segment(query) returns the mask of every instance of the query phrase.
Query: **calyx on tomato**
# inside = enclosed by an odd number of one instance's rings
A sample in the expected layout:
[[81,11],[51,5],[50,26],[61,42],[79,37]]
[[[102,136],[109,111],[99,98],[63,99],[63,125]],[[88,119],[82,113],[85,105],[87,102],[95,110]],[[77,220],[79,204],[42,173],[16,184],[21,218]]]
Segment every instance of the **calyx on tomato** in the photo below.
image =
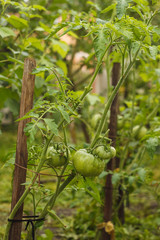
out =
[[75,168],[78,173],[85,177],[93,177],[97,176],[103,171],[105,166],[105,162],[99,158],[97,157],[96,157],[90,153],[88,153],[85,149],[81,149],[77,151],[76,151],[74,155],[73,156],[72,161],[73,159],[73,164]]
[[145,126],[139,127],[141,126],[137,125],[133,127],[133,135],[136,139],[140,139],[144,137],[146,135],[147,131],[146,127]]
[[53,167],[58,167],[63,166],[66,162],[66,157],[65,157],[63,152],[58,152],[58,151],[53,148],[55,147],[49,147],[47,151],[47,163],[49,166],[55,168]]
[[94,153],[96,155],[100,158],[103,159],[107,159],[114,158],[116,155],[116,149],[114,147],[110,146],[106,148],[104,147],[106,146],[99,146],[95,148]]

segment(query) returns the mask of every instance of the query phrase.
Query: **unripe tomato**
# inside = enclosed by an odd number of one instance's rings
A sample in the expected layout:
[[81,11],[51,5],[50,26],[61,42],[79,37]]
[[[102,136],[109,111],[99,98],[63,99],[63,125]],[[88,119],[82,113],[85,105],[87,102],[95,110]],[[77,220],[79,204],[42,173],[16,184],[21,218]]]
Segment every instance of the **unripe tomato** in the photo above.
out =
[[98,123],[99,122],[101,118],[101,114],[98,113],[94,115],[93,116],[91,120],[91,124],[92,128],[96,129],[95,128],[97,127]]
[[84,149],[79,149],[73,156],[73,164],[77,172],[83,176],[88,177],[93,177],[97,176],[103,171],[105,166],[105,162],[89,153]]
[[66,158],[63,153],[60,153],[56,151],[53,147],[49,147],[47,151],[47,163],[49,166],[55,168],[53,167],[58,167],[63,166],[66,162]]
[[114,158],[116,155],[116,150],[112,145],[110,148],[111,156],[111,158]]
[[93,153],[99,157],[99,158],[106,159],[110,158],[110,154],[111,156],[110,151],[107,151],[104,146],[98,146],[94,151]]
[[146,135],[147,131],[146,127],[144,126],[143,126],[139,129],[140,126],[139,125],[135,125],[137,126],[133,127],[133,135],[136,139],[140,139],[144,137]]
[[116,149],[113,147],[112,146],[110,147],[105,148],[105,146],[99,146],[94,150],[94,154],[98,156],[99,158],[106,159],[114,158],[116,155]]

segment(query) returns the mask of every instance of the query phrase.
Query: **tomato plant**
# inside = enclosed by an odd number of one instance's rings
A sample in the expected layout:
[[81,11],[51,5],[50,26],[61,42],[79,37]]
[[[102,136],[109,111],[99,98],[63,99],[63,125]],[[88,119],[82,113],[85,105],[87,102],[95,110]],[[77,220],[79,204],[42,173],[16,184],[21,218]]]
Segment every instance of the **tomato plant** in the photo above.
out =
[[[1,1],[1,22],[0,33],[2,45],[1,64],[1,79],[0,96],[2,106],[18,106],[19,100],[24,57],[32,55],[37,59],[37,66],[32,73],[36,75],[35,99],[33,109],[18,121],[30,118],[31,122],[27,124],[24,130],[28,140],[29,159],[33,174],[25,185],[25,191],[9,215],[9,219],[13,219],[16,213],[30,193],[33,197],[34,215],[40,210],[39,216],[41,220],[50,214],[60,193],[68,186],[72,186],[72,180],[79,181],[84,177],[83,188],[101,204],[99,193],[93,181],[104,181],[103,177],[108,175],[112,176],[112,183],[117,191],[124,189],[124,199],[128,189],[133,188],[135,178],[139,186],[146,177],[146,171],[138,167],[147,147],[153,155],[153,149],[156,153],[159,142],[159,126],[155,126],[159,112],[159,66],[157,62],[159,47],[159,30],[154,22],[154,18],[158,12],[154,5],[155,1],[139,1],[116,0],[113,4],[109,1],[98,1],[102,4],[89,1],[76,2],[72,1],[48,1],[46,7],[41,5],[43,1],[39,0],[37,5],[32,4],[33,1],[20,2]],[[119,91],[121,95],[121,104],[120,109],[121,121],[118,131],[115,148],[110,145],[114,145],[109,137],[108,121],[111,107]],[[41,190],[37,178],[45,168],[52,168],[55,172],[56,180],[56,190],[48,193]],[[103,90],[103,97],[92,94],[97,76],[105,70],[107,77],[106,86]],[[121,74],[117,85],[112,87],[110,82],[112,69],[115,63],[121,63]],[[116,156],[120,163],[117,170],[105,172],[105,164]],[[149,124],[151,137],[157,137],[156,142],[149,138],[146,145],[142,139]],[[8,240],[11,222],[7,222],[4,240]],[[146,75],[147,70],[150,76],[154,65],[156,65],[153,82]],[[76,57],[83,51],[84,55],[76,64]],[[145,82],[146,95],[139,94]],[[70,135],[75,136],[75,131],[78,137],[74,142],[70,139]],[[37,200],[36,191],[41,192],[42,198]],[[84,137],[78,127],[81,120]],[[149,60],[152,61],[152,66],[146,65]],[[78,3],[80,11],[75,9]],[[7,101],[9,95],[12,101]],[[73,155],[71,162],[70,151]],[[65,42],[69,38],[71,43]],[[59,149],[55,146],[64,146]]]

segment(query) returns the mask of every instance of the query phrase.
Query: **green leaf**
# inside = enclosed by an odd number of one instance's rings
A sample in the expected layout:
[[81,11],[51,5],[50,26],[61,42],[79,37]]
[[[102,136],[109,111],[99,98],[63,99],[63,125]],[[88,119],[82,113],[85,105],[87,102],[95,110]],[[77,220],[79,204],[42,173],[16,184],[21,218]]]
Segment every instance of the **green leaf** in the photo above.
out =
[[29,142],[33,142],[35,138],[35,136],[37,132],[37,128],[36,128],[34,123],[33,122],[29,122],[28,124],[27,122],[25,129],[24,127],[24,131],[26,135],[26,136],[30,137],[26,140],[29,140]]
[[24,62],[15,58],[12,57],[8,57],[8,60],[13,62],[18,63],[23,66],[24,64]]
[[53,46],[53,51],[58,53],[62,58],[65,58],[69,50],[69,46],[64,42],[62,41],[52,40]]
[[61,60],[58,60],[56,63],[57,67],[58,66],[63,70],[64,76],[67,76],[68,71],[67,66],[65,62]]
[[112,184],[114,185],[118,183],[121,177],[121,173],[113,173],[112,178]]
[[50,74],[45,80],[45,82],[48,82],[54,79],[55,79],[55,74]]
[[146,177],[146,170],[143,168],[142,168],[138,170],[138,174],[140,178],[141,181],[144,181]]
[[26,20],[22,18],[20,18],[14,15],[11,15],[7,20],[12,26],[20,30],[21,30],[28,27],[28,23],[27,20]]
[[58,127],[56,123],[55,123],[53,119],[45,118],[44,119],[45,123],[46,123],[49,130],[51,130],[51,132],[55,134],[57,137],[58,135]]
[[103,10],[102,9],[101,13],[105,13],[111,10],[115,9],[116,5],[116,3],[112,4]]
[[[53,36],[63,28],[66,26],[68,26],[68,24],[66,23],[62,23],[55,26],[55,27],[45,39],[48,39],[52,37]],[[48,30],[47,32],[49,32]],[[40,25],[41,25],[41,24],[40,23]],[[43,27],[43,26],[42,25],[42,27]],[[45,29],[44,28],[44,30],[45,30]]]
[[89,104],[93,106],[94,105],[98,102],[100,102],[100,99],[97,95],[89,94],[86,96],[87,101],[88,99]]
[[7,27],[0,27],[0,36],[3,38],[11,36],[15,36],[15,34],[12,29],[11,29]]
[[99,176],[100,179],[103,178],[109,174],[109,172],[105,171],[103,171]]
[[108,42],[107,38],[108,36],[106,28],[102,27],[96,32],[97,35],[94,40],[93,43],[94,48],[95,50],[96,56],[99,62],[100,60],[101,62],[101,59],[104,54],[106,49],[106,45]]
[[40,5],[33,5],[32,7],[35,9],[37,9],[41,11],[42,10],[47,11],[47,9]]
[[41,41],[41,40],[38,39],[33,37],[29,37],[31,38],[27,38],[24,42],[24,47],[27,47],[32,46],[37,49],[43,51],[44,49],[44,47]]
[[62,115],[65,120],[69,123],[70,121],[70,119],[69,115],[62,106],[58,106],[58,109]]
[[151,158],[153,158],[154,155],[156,151],[157,146],[158,146],[160,141],[158,137],[153,137],[149,138],[146,142],[145,146]]
[[95,200],[101,204],[102,204],[102,203],[98,187],[97,186],[93,180],[89,178],[86,178],[84,182],[85,189]]
[[117,16],[120,20],[122,17],[125,13],[130,1],[132,0],[117,0],[116,11],[117,9]]
[[32,72],[32,74],[36,74],[46,71],[50,70],[50,68],[42,66],[43,67],[35,68]]
[[156,59],[158,52],[158,47],[156,46],[149,46],[150,56],[151,54],[152,59],[156,60]]

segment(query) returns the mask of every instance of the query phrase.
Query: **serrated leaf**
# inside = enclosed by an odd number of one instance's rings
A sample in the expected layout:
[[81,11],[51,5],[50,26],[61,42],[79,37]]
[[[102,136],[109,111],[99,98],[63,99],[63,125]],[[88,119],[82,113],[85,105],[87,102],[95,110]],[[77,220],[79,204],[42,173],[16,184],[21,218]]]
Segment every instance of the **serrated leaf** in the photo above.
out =
[[57,137],[58,135],[58,127],[56,123],[55,123],[53,119],[45,118],[44,119],[45,123],[46,123],[49,130],[51,130],[51,132],[55,134]]
[[43,121],[38,121],[36,125],[37,125],[38,128],[44,131],[46,130],[45,126]]
[[3,38],[11,36],[15,36],[15,34],[12,29],[11,29],[7,27],[0,27],[0,36]]
[[70,122],[70,118],[68,113],[67,113],[63,107],[64,106],[58,106],[58,109],[65,120],[69,123]]
[[101,58],[102,58],[104,54],[106,49],[106,45],[108,42],[107,40],[108,36],[106,28],[103,27],[101,28],[96,32],[97,36],[95,38],[93,42],[93,45],[95,50],[96,56],[99,62],[100,60],[101,62]]
[[150,138],[146,141],[146,142],[145,146],[151,158],[153,158],[154,155],[156,151],[157,145],[158,147],[160,140],[159,142],[159,138],[155,137],[154,138],[152,137]]
[[132,0],[117,0],[116,11],[117,9],[117,16],[120,20],[122,17],[125,13],[130,1]]
[[157,54],[158,54],[158,50],[157,46],[149,46],[150,56],[151,54],[152,59],[156,60]]
[[73,111],[71,107],[66,103],[64,101],[63,105],[74,115],[77,115],[77,113]]

